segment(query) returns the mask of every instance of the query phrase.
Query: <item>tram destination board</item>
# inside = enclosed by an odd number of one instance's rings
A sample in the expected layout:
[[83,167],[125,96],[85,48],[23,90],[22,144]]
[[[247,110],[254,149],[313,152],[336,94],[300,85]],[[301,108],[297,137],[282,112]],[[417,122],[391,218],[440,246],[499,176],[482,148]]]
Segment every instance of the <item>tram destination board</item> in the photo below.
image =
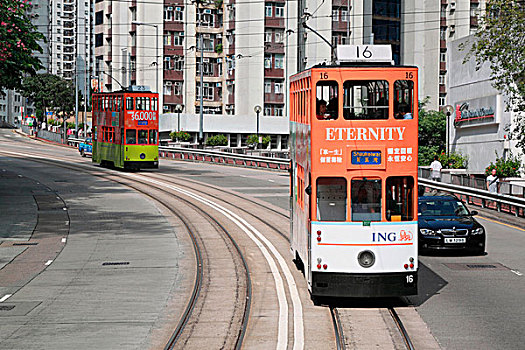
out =
[[351,154],[351,164],[358,165],[380,165],[381,163],[381,151],[352,151]]

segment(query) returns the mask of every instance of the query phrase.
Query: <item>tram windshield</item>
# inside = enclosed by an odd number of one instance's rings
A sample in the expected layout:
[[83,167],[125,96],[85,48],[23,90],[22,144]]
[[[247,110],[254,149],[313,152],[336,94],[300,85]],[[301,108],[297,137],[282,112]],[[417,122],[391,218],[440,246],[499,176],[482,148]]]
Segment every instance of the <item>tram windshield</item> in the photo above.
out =
[[157,131],[155,130],[149,130],[149,144],[156,144],[157,142]]
[[148,130],[138,130],[138,144],[147,144],[148,142]]
[[371,179],[363,178],[361,179],[353,179],[351,182],[351,192],[352,214],[352,221],[381,221],[381,179]]
[[126,144],[136,144],[137,137],[135,129],[127,129],[126,132]]
[[346,221],[347,207],[347,182],[345,178],[329,177],[322,177],[317,179],[316,187],[317,189],[317,221]]
[[344,98],[343,105],[343,115],[346,120],[363,120],[388,119],[389,111],[388,99],[389,85],[387,81],[383,80],[367,81],[364,80],[360,81],[345,81],[343,85]]
[[390,221],[409,221],[413,220],[413,195],[414,179],[411,177],[389,177],[386,181],[386,219]]

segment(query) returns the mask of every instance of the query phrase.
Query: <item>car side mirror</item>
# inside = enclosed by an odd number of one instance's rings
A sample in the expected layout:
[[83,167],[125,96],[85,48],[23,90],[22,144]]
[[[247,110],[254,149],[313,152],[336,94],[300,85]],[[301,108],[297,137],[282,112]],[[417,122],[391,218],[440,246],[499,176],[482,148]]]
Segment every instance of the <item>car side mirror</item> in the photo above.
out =
[[473,216],[478,215],[478,211],[474,210],[470,212],[471,216]]
[[312,191],[311,189],[311,185],[309,185],[309,186],[305,188],[305,193],[310,196]]

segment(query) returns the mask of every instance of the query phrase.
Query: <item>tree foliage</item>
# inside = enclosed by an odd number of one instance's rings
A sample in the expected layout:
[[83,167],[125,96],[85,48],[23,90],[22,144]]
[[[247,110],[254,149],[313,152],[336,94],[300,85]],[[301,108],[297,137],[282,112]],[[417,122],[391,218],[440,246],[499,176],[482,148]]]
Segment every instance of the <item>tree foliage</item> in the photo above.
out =
[[[25,78],[21,87],[22,95],[29,98],[34,103],[36,108],[44,112],[47,110],[52,110],[58,113],[69,114],[74,110],[75,102],[75,90],[72,82],[52,74],[45,73]],[[42,120],[42,115],[38,117]]]
[[478,70],[484,64],[490,64],[492,82],[494,87],[505,94],[508,98],[508,109],[516,113],[515,127],[512,131],[513,136],[518,140],[518,146],[525,152],[525,29],[525,2],[513,0],[487,0],[486,11],[480,20],[481,24],[480,30],[475,35],[477,40],[472,45],[466,60],[474,55]]
[[31,3],[27,0],[0,0],[0,90],[5,88],[10,89],[20,89],[23,75],[35,75],[36,71],[42,68],[42,64],[38,57],[34,55],[35,51],[42,53],[43,51],[37,41],[43,40],[44,36],[36,30],[35,26],[31,22],[31,17],[28,12],[31,7]]
[[427,110],[424,108],[428,100],[424,101],[420,102],[419,109],[419,147],[418,164],[424,166],[429,165],[433,160],[434,156],[441,154],[446,149],[446,115],[440,111]]

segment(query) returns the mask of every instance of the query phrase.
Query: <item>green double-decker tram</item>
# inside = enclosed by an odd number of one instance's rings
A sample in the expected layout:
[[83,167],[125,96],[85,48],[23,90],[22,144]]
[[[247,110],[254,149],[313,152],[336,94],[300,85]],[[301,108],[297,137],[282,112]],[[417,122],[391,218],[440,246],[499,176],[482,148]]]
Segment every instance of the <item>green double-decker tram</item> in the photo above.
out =
[[158,168],[158,94],[147,91],[121,91],[108,93],[93,93],[93,148],[92,161],[105,166],[113,166],[118,168],[138,170],[148,168]]

